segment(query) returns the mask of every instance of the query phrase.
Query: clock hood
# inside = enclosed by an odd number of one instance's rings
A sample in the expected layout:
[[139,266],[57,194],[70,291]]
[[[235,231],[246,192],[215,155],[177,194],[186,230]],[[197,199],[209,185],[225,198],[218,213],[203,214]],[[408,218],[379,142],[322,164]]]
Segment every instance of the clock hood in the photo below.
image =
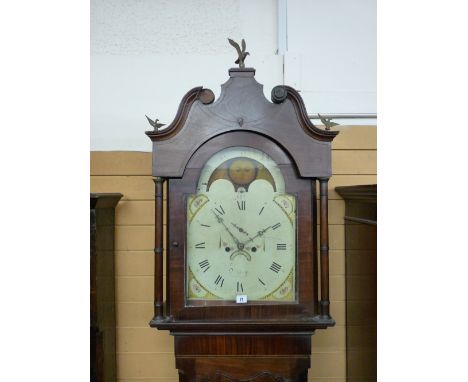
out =
[[293,161],[301,177],[326,178],[331,177],[331,142],[338,132],[319,129],[309,120],[303,100],[296,90],[288,86],[278,86],[272,89],[272,102],[266,99],[263,92],[263,85],[255,80],[255,68],[230,68],[228,81],[221,86],[221,94],[215,102],[212,90],[201,87],[192,88],[183,98],[174,121],[164,130],[145,132],[153,143],[153,168],[152,175],[156,177],[175,178],[182,177],[189,160],[198,149],[214,137],[236,131],[246,131],[265,136],[280,145]]

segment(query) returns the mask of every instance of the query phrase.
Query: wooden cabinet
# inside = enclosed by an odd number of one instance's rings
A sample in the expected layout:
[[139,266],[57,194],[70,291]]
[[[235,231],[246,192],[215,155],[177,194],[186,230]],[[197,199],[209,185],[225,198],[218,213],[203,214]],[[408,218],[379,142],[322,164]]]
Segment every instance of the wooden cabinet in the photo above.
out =
[[115,317],[115,289],[114,266],[114,238],[115,208],[122,195],[113,193],[111,194],[91,194],[90,199],[90,269],[91,273],[90,298],[91,306],[90,329],[91,357],[90,361],[91,373],[90,382],[116,382],[116,350]]
[[[328,255],[328,181],[331,176],[331,142],[338,132],[319,129],[310,122],[302,99],[297,91],[287,86],[277,86],[272,91],[271,103],[265,99],[262,85],[255,80],[254,68],[232,68],[217,101],[210,89],[194,88],[183,97],[175,120],[164,129],[146,132],[153,143],[153,177],[155,184],[155,255],[154,316],[149,326],[168,331],[174,336],[176,365],[181,382],[243,381],[262,382],[306,382],[310,365],[311,337],[315,331],[332,326],[336,323],[330,315]],[[166,252],[166,302],[163,302],[163,252]],[[163,183],[167,184],[167,221],[163,214]],[[163,248],[165,233],[167,246]]]
[[346,316],[347,382],[353,382],[364,381],[368,382],[376,381],[377,311],[376,291],[377,277],[377,186],[373,185],[361,186],[337,187],[336,192],[345,199],[345,233],[346,279]]

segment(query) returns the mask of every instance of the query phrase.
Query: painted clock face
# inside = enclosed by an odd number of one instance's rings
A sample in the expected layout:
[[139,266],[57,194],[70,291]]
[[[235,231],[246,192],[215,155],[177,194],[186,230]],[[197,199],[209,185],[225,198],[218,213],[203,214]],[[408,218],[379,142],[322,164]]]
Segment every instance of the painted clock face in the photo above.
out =
[[245,295],[249,301],[295,301],[296,249],[296,198],[292,195],[285,193],[285,183],[280,168],[268,155],[256,149],[245,147],[230,147],[215,154],[207,162],[201,172],[196,194],[190,195],[187,199],[187,260],[186,291],[188,300],[235,300],[237,295]]

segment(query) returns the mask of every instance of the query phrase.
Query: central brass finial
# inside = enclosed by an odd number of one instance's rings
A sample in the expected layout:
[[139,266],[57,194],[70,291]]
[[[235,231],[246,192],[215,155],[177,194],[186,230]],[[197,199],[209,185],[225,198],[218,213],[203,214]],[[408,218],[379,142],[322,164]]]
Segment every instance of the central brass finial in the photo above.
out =
[[229,38],[228,39],[229,43],[235,48],[238,54],[238,59],[234,63],[239,64],[239,68],[245,68],[244,60],[248,54],[249,56],[249,52],[246,52],[246,44],[244,39],[243,38],[241,42],[242,46],[242,51],[239,45],[233,40]]

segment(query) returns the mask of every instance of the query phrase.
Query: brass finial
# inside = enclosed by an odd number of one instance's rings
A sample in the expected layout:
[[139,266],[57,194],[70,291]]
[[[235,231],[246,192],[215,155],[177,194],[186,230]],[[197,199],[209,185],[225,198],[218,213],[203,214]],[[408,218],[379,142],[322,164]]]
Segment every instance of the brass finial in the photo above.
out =
[[336,126],[340,125],[339,124],[331,121],[332,118],[327,118],[318,114],[318,115],[320,119],[324,125],[325,126],[325,130],[331,130],[331,127]]
[[152,127],[153,127],[154,131],[159,131],[157,130],[166,124],[164,124],[158,123],[159,119],[155,119],[154,121],[151,119],[146,115],[145,116]]
[[238,54],[238,59],[234,63],[239,64],[239,68],[245,68],[244,60],[248,54],[249,56],[249,52],[246,52],[246,44],[244,39],[242,39],[241,43],[242,47],[242,51],[239,45],[233,40],[229,38],[228,39],[229,43],[235,48]]

